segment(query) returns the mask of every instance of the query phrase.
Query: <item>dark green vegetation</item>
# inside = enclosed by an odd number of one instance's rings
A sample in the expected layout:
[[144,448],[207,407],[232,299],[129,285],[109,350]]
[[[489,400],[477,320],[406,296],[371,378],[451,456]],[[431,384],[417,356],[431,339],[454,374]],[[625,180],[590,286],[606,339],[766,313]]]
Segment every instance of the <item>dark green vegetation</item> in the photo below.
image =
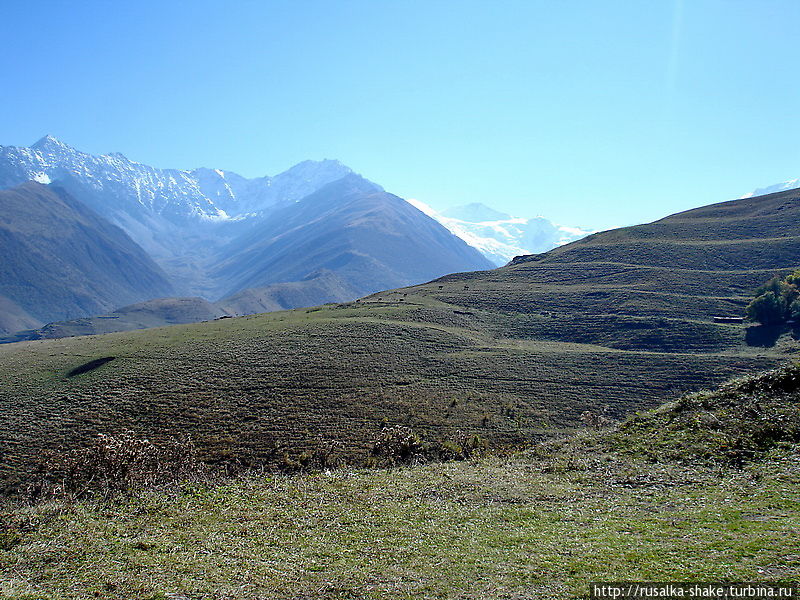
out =
[[0,191],[0,307],[0,334],[12,332],[54,319],[68,319],[87,314],[102,313],[119,306],[153,297],[170,295],[173,291],[163,272],[127,234],[60,189],[31,182],[9,190]]
[[748,305],[745,311],[748,319],[759,322],[763,325],[770,325],[800,321],[800,282],[800,268],[783,278],[774,277],[756,291],[755,297]]
[[[518,446],[575,426],[587,408],[617,419],[636,410],[655,406],[679,390],[692,390],[784,362],[797,345],[779,329],[712,323],[713,315],[741,314],[754,288],[773,275],[790,271],[800,262],[800,192],[794,191],[697,209],[650,224],[602,233],[546,254],[521,258],[507,267],[492,271],[448,276],[429,284],[377,294],[358,302],[122,334],[13,344],[0,347],[0,475],[7,490],[27,478],[45,448],[78,446],[95,435],[125,428],[152,438],[191,431],[201,458],[215,464],[272,462],[295,457],[329,441],[341,442],[347,459],[361,464],[369,452],[369,442],[386,424],[410,426],[429,441],[453,439],[459,434],[479,434],[495,446]],[[117,356],[115,361],[77,377],[65,377],[72,368],[103,356]]]
[[[579,434],[508,457],[380,470],[345,469],[297,476],[251,475],[215,485],[192,484],[141,493],[109,503],[47,503],[31,508],[9,505],[3,510],[0,537],[0,578],[6,598],[95,598],[324,599],[455,598],[466,599],[586,599],[590,581],[796,581],[800,576],[800,469],[798,445],[800,367],[793,367],[727,384],[717,391],[693,394],[627,420],[620,428]],[[780,428],[781,435],[760,436],[766,426]],[[733,456],[727,449],[738,445],[753,451]]]

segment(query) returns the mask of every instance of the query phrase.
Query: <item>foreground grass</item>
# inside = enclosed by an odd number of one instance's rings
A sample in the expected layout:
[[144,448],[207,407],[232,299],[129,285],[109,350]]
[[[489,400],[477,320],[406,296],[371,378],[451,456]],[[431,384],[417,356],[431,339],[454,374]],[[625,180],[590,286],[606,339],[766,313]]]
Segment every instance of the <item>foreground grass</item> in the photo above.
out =
[[778,451],[742,470],[657,464],[619,454],[581,454],[580,444],[551,456],[524,455],[378,471],[357,470],[294,476],[252,476],[221,485],[146,494],[111,504],[51,504],[34,508],[9,507],[4,514],[5,532],[0,544],[0,591],[8,598],[572,598],[585,597],[590,580],[797,580],[800,576],[800,458],[791,451]]

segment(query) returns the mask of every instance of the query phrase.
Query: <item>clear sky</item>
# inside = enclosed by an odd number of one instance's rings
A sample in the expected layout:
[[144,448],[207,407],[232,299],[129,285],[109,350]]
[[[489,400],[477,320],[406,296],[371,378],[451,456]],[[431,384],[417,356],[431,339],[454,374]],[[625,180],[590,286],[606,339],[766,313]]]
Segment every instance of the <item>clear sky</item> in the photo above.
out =
[[29,145],[47,132],[91,154],[118,151],[138,161],[161,167],[190,168],[204,166],[232,170],[247,176],[274,174],[304,159],[336,158],[395,194],[418,199],[437,208],[478,201],[522,217],[541,214],[563,224],[602,228],[651,220],[680,210],[736,197],[759,187],[800,176],[800,35],[800,2],[763,0],[442,1],[334,0],[137,2],[2,0],[0,18],[3,51],[0,55],[0,145]]

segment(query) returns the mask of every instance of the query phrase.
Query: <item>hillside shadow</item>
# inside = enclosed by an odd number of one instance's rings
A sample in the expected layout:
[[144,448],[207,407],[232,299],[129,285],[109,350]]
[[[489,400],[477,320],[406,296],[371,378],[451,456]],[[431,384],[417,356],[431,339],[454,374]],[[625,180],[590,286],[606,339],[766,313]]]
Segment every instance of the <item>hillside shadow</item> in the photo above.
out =
[[761,325],[751,326],[746,329],[746,333],[745,340],[747,345],[752,346],[768,348],[774,347],[781,335],[790,329],[784,324],[777,324],[775,325]]

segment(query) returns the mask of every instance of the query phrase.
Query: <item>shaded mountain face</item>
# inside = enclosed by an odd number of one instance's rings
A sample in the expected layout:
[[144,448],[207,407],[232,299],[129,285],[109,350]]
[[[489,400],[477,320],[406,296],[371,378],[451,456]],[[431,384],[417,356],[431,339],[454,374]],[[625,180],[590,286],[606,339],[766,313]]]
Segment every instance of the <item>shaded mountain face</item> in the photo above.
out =
[[231,172],[211,169],[188,171],[155,168],[132,161],[119,153],[97,156],[78,151],[49,135],[30,147],[0,147],[0,188],[12,187],[30,180],[46,183],[55,182],[110,221],[125,230],[171,277],[180,293],[213,296],[219,293],[216,282],[208,279],[206,272],[218,247],[235,237],[276,208],[296,201],[352,171],[337,161],[306,161],[274,177],[248,179]]
[[41,321],[31,316],[20,306],[6,297],[0,296],[0,336],[6,333],[29,329],[37,327],[41,324]]
[[[326,186],[295,204],[280,210],[248,235],[236,240],[223,249],[221,261],[214,273],[223,274],[231,281],[230,294],[248,288],[309,279],[319,272],[332,272],[347,291],[348,299],[379,290],[432,279],[448,272],[493,268],[492,264],[478,252],[402,199],[387,193],[373,183],[355,175],[350,175]],[[344,300],[333,295],[330,300]]]
[[122,231],[61,189],[32,182],[14,188],[0,191],[0,293],[5,299],[4,321],[15,315],[16,323],[0,324],[6,334],[25,322],[29,326],[55,319],[67,319],[104,312],[122,305],[175,292],[164,273],[141,248]]
[[392,288],[432,279],[456,271],[493,268],[492,264],[476,250],[400,198],[384,192],[380,187],[356,175],[350,175],[280,210],[222,249],[219,261],[208,276],[230,284],[227,296],[214,304],[200,298],[165,298],[125,307],[109,314],[88,318],[88,313],[80,314],[81,318],[51,323],[43,327],[24,325],[13,335],[0,337],[3,342],[85,335],[207,320],[224,315],[241,315],[352,300],[381,289]]

